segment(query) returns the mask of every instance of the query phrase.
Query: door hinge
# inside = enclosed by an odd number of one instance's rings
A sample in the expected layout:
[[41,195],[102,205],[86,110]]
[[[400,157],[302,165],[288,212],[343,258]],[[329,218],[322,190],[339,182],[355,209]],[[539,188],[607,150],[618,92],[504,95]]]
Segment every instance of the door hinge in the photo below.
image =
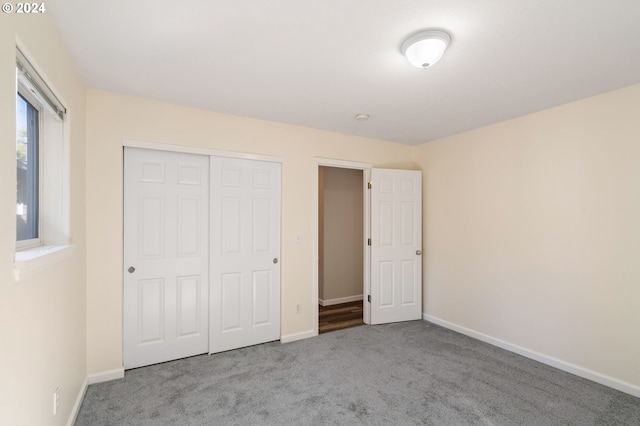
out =
[[368,238],[367,241],[367,245],[370,246],[372,245],[371,238]]
[[371,302],[371,295],[368,295],[367,298],[367,300],[370,304]]
[[367,188],[370,189],[372,188],[372,183],[370,180],[367,184]]

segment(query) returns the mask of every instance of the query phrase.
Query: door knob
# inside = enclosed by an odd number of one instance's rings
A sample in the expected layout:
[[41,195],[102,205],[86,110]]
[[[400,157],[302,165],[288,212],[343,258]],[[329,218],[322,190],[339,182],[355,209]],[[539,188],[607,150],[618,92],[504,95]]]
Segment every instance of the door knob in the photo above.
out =
[[277,264],[278,262],[278,258],[274,258],[273,261],[274,264]]
[[416,255],[420,256],[422,254],[421,250],[416,250]]
[[127,269],[129,273],[133,273],[135,270],[136,269],[132,266],[131,266]]

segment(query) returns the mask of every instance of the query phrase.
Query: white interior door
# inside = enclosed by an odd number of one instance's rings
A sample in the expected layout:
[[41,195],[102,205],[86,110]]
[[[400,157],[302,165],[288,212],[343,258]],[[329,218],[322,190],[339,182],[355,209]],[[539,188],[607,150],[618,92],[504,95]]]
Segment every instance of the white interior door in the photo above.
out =
[[209,272],[208,268],[209,218],[209,157],[197,155],[125,147],[124,177],[124,368],[132,368],[203,353],[208,351],[208,298]]
[[220,157],[211,157],[211,259],[212,271],[210,293],[210,352],[213,353],[280,339],[280,225],[281,165],[277,163]]
[[371,169],[371,271],[370,306],[371,324],[377,324],[422,319],[422,266],[421,249],[422,231],[421,172],[408,170]]

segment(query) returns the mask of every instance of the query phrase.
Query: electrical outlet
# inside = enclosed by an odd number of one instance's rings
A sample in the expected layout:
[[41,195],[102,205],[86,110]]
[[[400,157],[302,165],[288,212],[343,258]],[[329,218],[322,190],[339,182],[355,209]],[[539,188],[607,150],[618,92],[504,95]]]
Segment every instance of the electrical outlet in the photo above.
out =
[[56,388],[53,395],[53,414],[56,415],[60,405],[60,393],[59,388]]

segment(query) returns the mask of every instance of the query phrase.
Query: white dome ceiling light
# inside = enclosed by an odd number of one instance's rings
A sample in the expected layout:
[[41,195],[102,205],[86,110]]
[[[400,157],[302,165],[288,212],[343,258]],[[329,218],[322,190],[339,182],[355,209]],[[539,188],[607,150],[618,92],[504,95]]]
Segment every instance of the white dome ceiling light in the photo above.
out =
[[440,30],[424,30],[413,34],[404,41],[401,46],[401,51],[407,58],[412,65],[419,68],[427,68],[432,66],[440,60],[451,41],[451,37],[447,32]]

